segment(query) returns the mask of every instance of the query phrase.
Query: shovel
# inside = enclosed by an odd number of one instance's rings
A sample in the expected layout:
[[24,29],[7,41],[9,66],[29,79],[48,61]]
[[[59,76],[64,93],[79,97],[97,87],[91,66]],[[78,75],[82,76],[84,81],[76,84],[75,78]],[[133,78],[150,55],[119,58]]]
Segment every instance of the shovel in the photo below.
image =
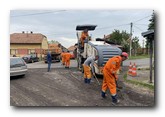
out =
[[93,75],[97,81],[99,85],[101,85],[99,81],[98,80],[98,79],[94,73]]

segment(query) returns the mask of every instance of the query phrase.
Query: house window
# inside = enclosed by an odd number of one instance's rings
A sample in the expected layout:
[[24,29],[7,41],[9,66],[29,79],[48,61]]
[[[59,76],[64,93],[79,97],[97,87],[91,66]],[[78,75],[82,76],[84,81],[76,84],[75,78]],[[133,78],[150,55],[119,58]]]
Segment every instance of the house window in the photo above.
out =
[[10,49],[10,55],[14,55],[18,54],[18,50],[16,49]]
[[33,49],[29,49],[28,52],[28,54],[34,54],[35,52],[35,50]]

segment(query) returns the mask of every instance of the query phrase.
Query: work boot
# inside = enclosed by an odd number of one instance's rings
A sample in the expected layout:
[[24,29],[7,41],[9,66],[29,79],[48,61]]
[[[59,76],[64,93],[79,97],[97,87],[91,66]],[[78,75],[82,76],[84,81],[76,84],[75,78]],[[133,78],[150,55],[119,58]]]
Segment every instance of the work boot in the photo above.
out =
[[92,79],[87,79],[87,83],[90,84],[91,80]]
[[84,83],[87,83],[87,78],[84,78]]
[[121,101],[117,99],[117,95],[113,96],[111,96],[112,98],[112,104],[115,105],[116,105]]
[[106,98],[106,93],[102,91],[101,96],[104,98]]

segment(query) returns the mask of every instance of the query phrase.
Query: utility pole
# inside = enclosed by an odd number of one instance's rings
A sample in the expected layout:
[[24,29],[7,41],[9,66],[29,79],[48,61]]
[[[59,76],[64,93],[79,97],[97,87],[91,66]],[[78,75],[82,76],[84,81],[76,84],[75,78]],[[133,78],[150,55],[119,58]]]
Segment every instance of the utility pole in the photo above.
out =
[[130,58],[131,56],[132,44],[132,29],[133,23],[131,21],[130,26]]

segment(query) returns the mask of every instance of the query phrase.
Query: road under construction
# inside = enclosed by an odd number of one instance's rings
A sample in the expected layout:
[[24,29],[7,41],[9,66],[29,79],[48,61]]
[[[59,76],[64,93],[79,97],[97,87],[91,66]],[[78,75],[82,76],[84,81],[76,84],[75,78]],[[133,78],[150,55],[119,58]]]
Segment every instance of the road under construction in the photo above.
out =
[[[48,65],[43,62],[34,63],[28,64],[28,69],[29,67],[28,73],[24,76],[26,77],[20,77],[12,78],[10,82],[10,102],[11,106],[106,106],[112,106],[111,101],[110,95],[111,94],[107,93],[107,98],[105,99],[102,98],[100,93],[101,89],[101,85],[98,84],[98,82],[99,81],[102,85],[102,77],[98,77],[98,80],[98,81],[95,78],[92,78],[90,86],[89,84],[85,84],[83,80],[83,74],[76,68],[77,64],[76,60],[72,60],[70,69],[66,69],[60,64],[62,63],[53,63],[51,72],[47,72],[47,66]],[[128,67],[124,65],[123,70],[119,76],[119,80],[118,85],[122,87],[123,88],[118,90],[118,94],[119,98],[122,101],[116,106],[154,106],[154,91],[141,87],[135,85],[129,84],[124,81],[123,75],[128,71]]]

